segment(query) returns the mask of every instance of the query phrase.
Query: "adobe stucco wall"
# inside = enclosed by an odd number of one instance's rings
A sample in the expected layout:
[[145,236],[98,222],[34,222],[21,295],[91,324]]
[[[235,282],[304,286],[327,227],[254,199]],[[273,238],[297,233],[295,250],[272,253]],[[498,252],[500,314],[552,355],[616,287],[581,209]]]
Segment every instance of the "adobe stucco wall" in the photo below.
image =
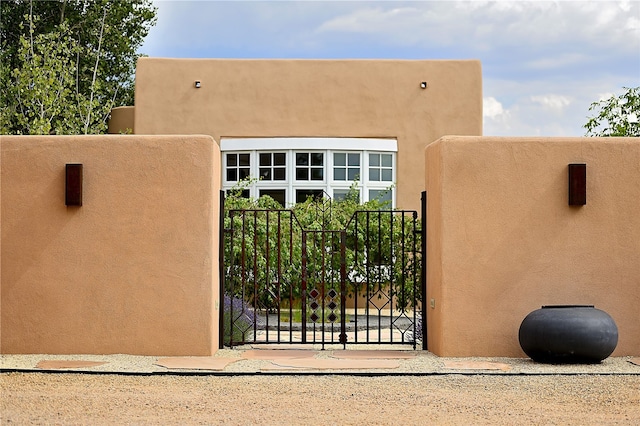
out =
[[[218,227],[220,175],[218,144],[209,136],[1,136],[1,154],[1,346],[1,353],[103,354],[116,353],[158,355],[211,355],[218,347]],[[84,167],[83,206],[65,207],[65,163],[82,163]]]
[[[613,356],[640,355],[640,138],[524,138],[444,137],[426,148],[428,204],[428,299],[435,299],[435,308],[428,308],[428,349],[439,356],[525,356],[518,343],[518,328],[527,314],[543,305],[560,304],[591,304],[610,313],[619,327],[619,343]],[[587,163],[587,205],[579,207],[568,206],[568,167],[569,163]]]
[[134,126],[135,114],[135,106],[124,106],[111,109],[108,127],[108,134],[118,134],[122,133],[127,134],[134,134],[135,132]]
[[[135,134],[208,134],[218,141],[223,137],[394,137],[398,139],[397,173],[397,206],[407,209],[419,209],[424,173],[423,151],[426,145],[445,135],[482,135],[482,83],[480,61],[328,60],[252,60],[139,58],[136,71]],[[423,90],[420,86],[421,81],[428,81],[428,88]],[[201,81],[201,89],[193,87],[196,80]]]

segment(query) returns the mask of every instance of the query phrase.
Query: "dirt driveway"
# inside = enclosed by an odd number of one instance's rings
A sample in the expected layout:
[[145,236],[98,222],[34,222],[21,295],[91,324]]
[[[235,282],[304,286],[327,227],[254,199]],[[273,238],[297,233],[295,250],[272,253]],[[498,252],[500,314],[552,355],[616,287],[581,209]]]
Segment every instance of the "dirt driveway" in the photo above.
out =
[[435,424],[474,425],[489,424],[640,425],[640,375],[561,375],[557,376],[483,375],[451,375],[383,377],[335,376],[129,376],[105,374],[2,373],[0,377],[1,405],[1,424],[154,424],[295,425],[312,424],[343,425],[419,425]]

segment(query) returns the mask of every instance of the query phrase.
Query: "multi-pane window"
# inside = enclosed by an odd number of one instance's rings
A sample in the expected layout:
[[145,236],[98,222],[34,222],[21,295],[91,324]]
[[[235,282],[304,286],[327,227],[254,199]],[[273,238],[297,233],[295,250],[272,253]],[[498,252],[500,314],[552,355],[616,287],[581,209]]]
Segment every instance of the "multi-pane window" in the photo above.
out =
[[237,181],[242,180],[250,176],[250,154],[246,153],[227,153],[226,156],[226,181]]
[[[334,189],[332,199],[338,201],[346,199],[348,194],[350,190],[348,189]],[[358,200],[360,200],[360,191],[356,189],[355,195],[356,195]]]
[[323,189],[296,189],[296,198],[295,202],[300,203],[305,202],[309,198],[319,199],[323,197],[324,193]]
[[[256,198],[267,194],[284,207],[313,198],[328,196],[335,200],[345,199],[350,190],[362,202],[374,199],[394,202],[395,192],[391,185],[395,176],[395,151],[379,151],[363,149],[321,149],[319,145],[306,149],[286,148],[283,144],[271,150],[259,148],[261,145],[238,151],[225,150],[223,154],[224,163],[223,188],[227,190],[233,188],[240,180],[250,177],[259,178],[254,182],[249,183],[242,195]],[[269,146],[266,140],[264,147]]]
[[286,202],[286,190],[282,189],[260,189],[259,192],[259,196],[267,195],[269,196],[279,203],[281,206],[285,207],[287,203]]
[[353,181],[360,178],[360,153],[342,153],[338,152],[333,154],[333,179],[337,181]]
[[310,180],[319,181],[324,180],[324,153],[318,152],[295,152],[295,174],[296,180],[301,181]]
[[377,199],[384,202],[385,201],[392,202],[392,193],[390,189],[370,189],[369,192],[369,200],[372,200]]
[[286,153],[259,153],[259,175],[262,180],[267,180],[282,181],[286,180]]
[[393,179],[393,158],[392,154],[370,153],[369,156],[369,180],[374,181],[391,182]]

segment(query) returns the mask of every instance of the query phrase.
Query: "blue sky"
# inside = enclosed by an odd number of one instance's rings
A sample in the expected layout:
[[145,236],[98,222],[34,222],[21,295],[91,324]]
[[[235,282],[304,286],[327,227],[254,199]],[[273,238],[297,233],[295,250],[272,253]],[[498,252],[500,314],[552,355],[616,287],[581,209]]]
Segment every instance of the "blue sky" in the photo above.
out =
[[480,59],[483,70],[484,135],[539,136],[583,136],[591,102],[622,92],[622,87],[640,86],[640,2],[636,1],[493,1],[225,1],[153,0],[158,9],[158,20],[140,51],[152,57],[217,58],[281,58]]

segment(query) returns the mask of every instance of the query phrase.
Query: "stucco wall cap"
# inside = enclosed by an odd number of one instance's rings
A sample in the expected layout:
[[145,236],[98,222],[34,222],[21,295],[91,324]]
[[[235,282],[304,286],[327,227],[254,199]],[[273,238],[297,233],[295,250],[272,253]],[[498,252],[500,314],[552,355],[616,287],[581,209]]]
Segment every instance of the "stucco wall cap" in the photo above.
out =
[[277,58],[273,59],[267,58],[184,58],[162,57],[139,57],[136,64],[161,61],[166,62],[209,62],[213,63],[217,62],[226,63],[230,62],[245,63],[256,62],[267,63],[271,62],[280,63],[290,63],[294,62],[307,63],[375,63],[471,63],[481,64],[480,59],[394,59],[390,58],[384,59],[348,58],[337,59],[327,58]]
[[182,139],[208,139],[217,143],[211,135],[199,134],[186,134],[164,135],[118,135],[100,134],[98,135],[3,135],[0,137],[0,141],[13,142],[21,140],[60,140],[67,139],[80,141],[83,140],[101,140],[108,139],[114,142],[122,142],[128,140],[156,140],[160,141]]
[[535,143],[544,142],[571,143],[588,143],[592,142],[605,143],[640,143],[640,137],[579,137],[525,136],[469,136],[447,135],[441,137],[428,146],[440,143],[446,144],[455,143],[480,142],[502,143],[525,142]]

